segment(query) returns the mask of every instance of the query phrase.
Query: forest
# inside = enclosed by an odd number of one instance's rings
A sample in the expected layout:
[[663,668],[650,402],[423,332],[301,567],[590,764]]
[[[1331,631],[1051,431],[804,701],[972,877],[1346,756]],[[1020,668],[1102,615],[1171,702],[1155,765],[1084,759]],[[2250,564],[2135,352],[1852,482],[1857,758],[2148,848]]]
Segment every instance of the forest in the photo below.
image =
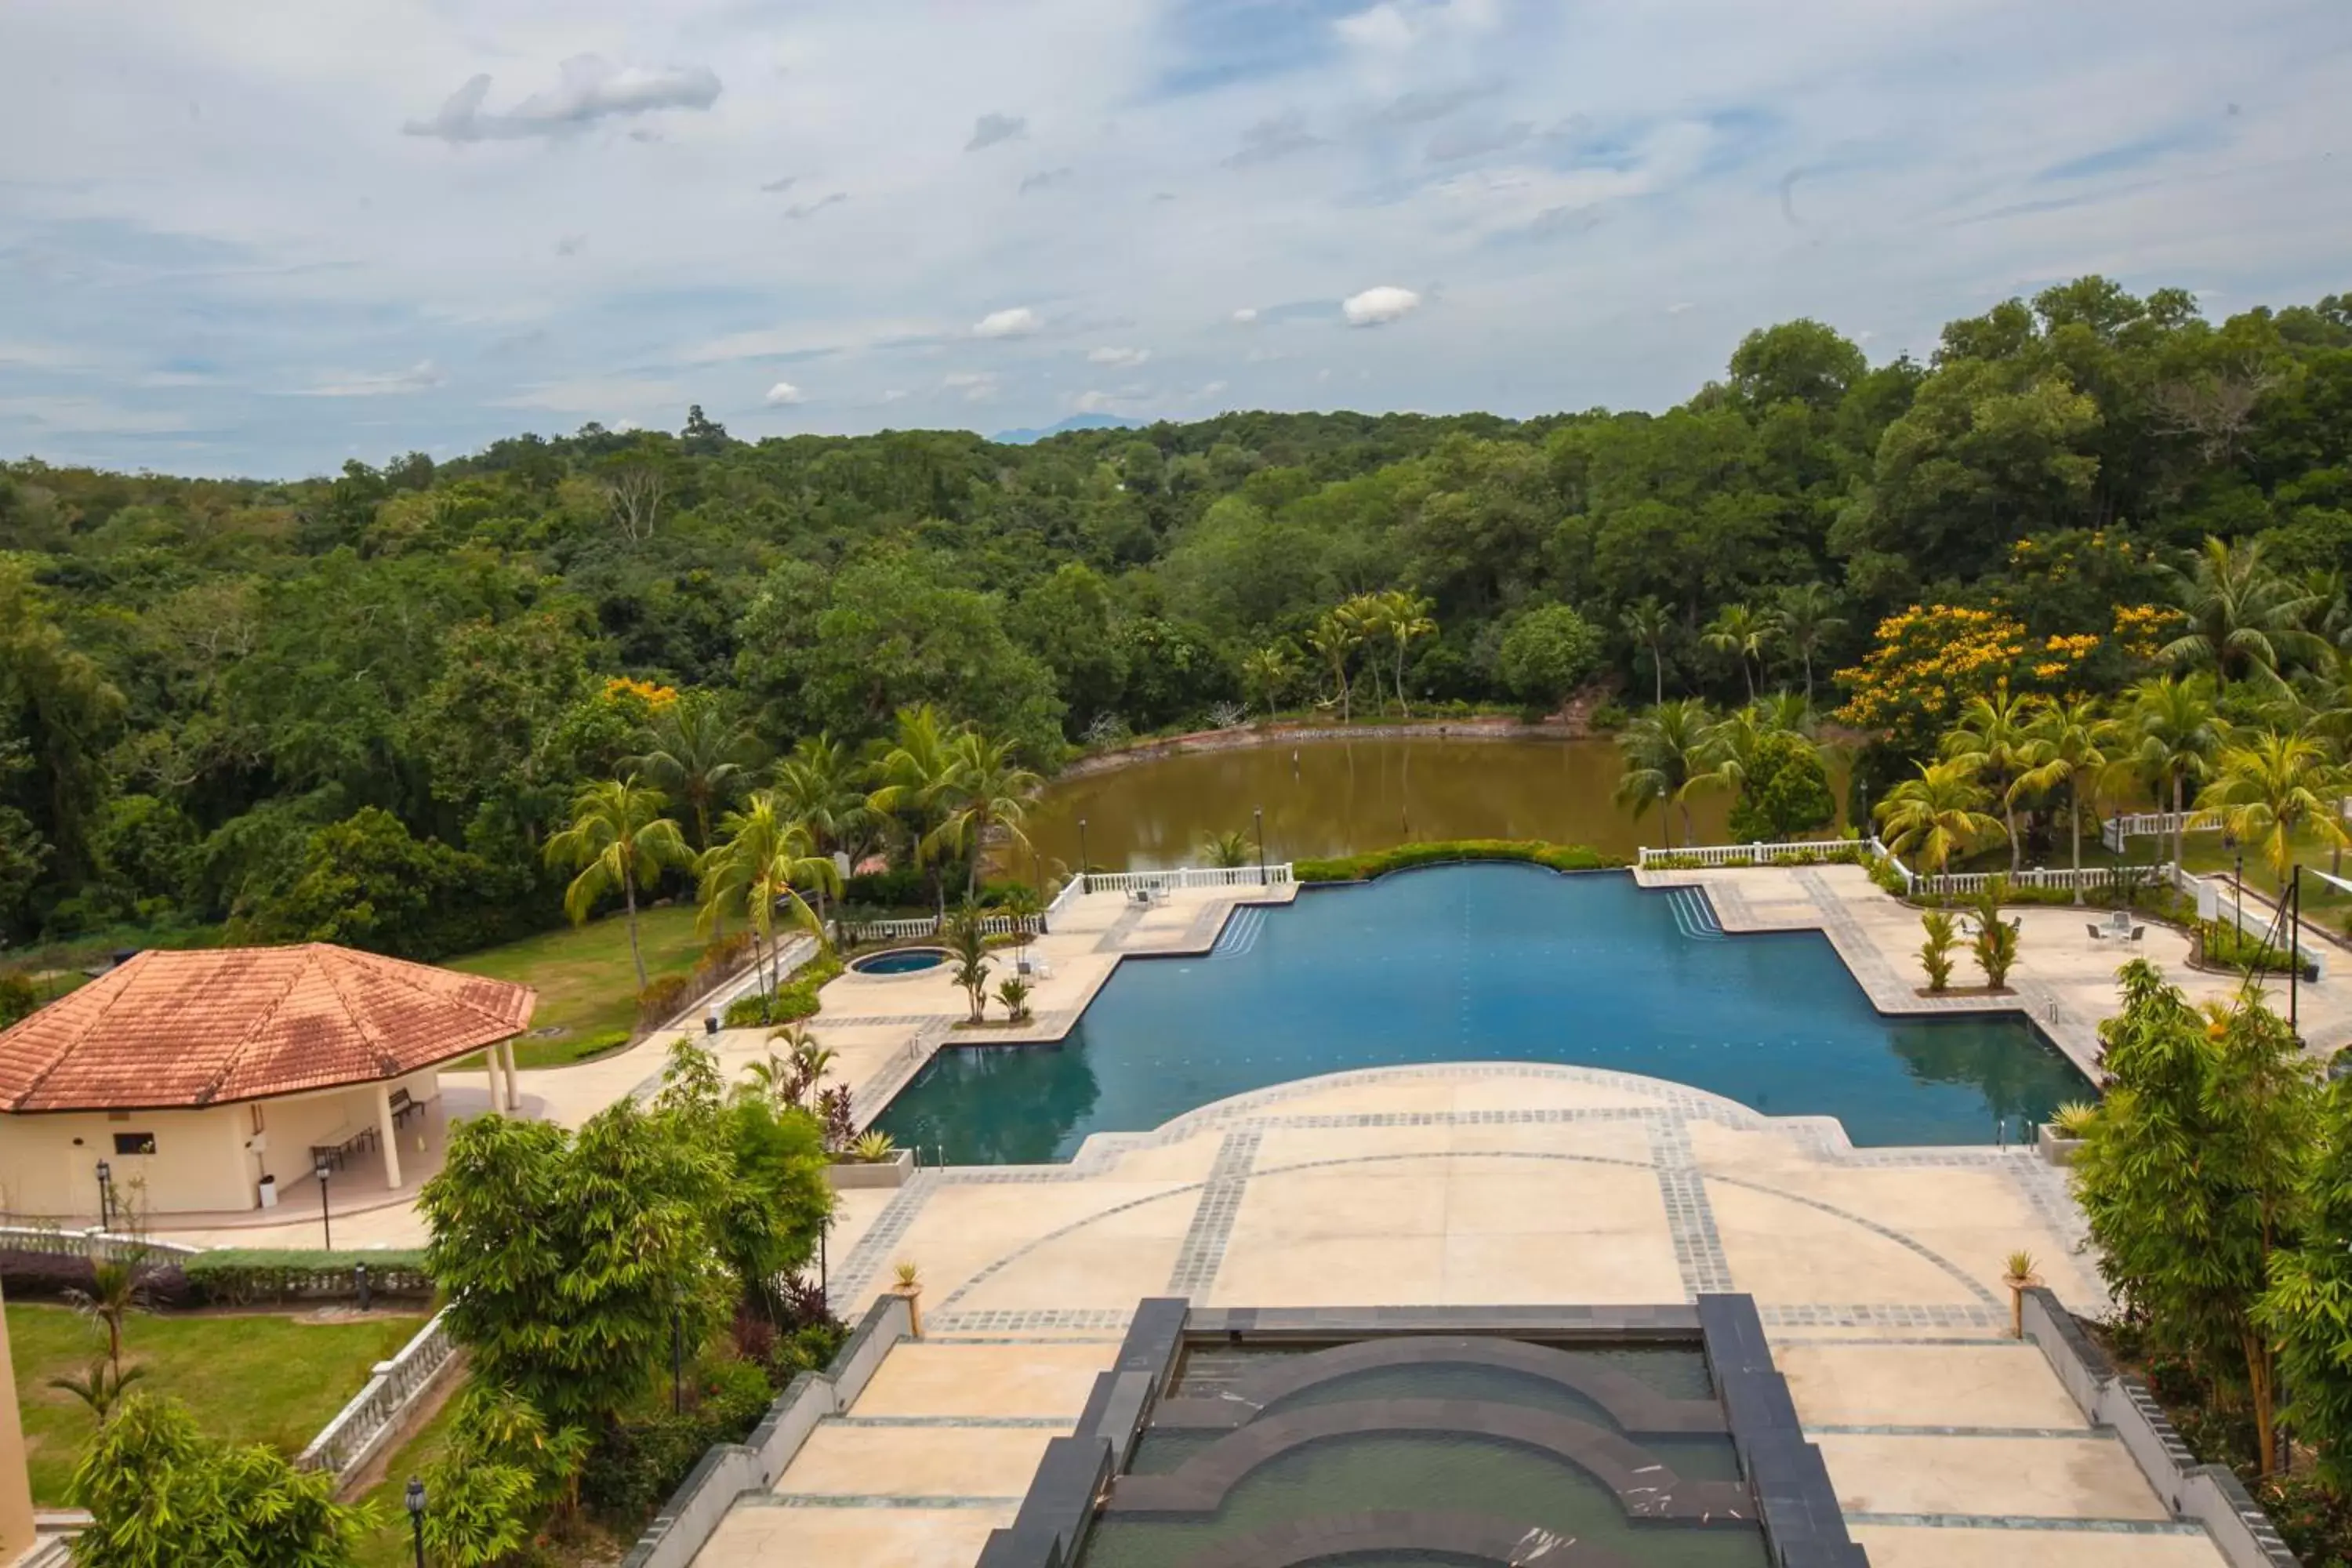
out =
[[[1537,418],[1255,413],[1003,446],[958,431],[740,441],[693,408],[676,435],[586,426],[569,437],[515,437],[442,464],[418,453],[308,480],[221,480],[0,464],[0,935],[8,942],[331,938],[430,958],[561,922],[571,868],[548,862],[583,785],[715,731],[745,782],[798,746],[874,746],[920,705],[992,737],[1002,765],[1048,774],[1076,748],[1276,711],[1355,721],[1374,712],[1549,711],[1598,682],[1626,706],[1799,690],[1868,738],[1863,787],[1914,774],[1969,699],[1998,688],[2105,699],[2203,648],[2216,679],[2333,670],[2352,557],[2352,294],[2210,320],[2181,289],[2137,296],[2094,276],[1949,323],[1931,356],[1877,363],[1829,327],[1801,319],[1749,333],[1714,380],[1664,414],[1592,410]],[[719,800],[675,801],[694,849],[708,848]]]

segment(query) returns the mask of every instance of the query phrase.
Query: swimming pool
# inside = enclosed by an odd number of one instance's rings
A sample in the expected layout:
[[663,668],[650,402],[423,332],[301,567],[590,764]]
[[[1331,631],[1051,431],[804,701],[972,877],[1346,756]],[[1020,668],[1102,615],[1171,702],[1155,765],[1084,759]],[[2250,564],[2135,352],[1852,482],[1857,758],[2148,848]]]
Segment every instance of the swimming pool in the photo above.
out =
[[950,955],[941,948],[905,948],[890,950],[852,960],[848,968],[859,973],[876,975],[894,975],[918,973],[936,968],[945,963]]
[[1124,962],[1062,1045],[942,1049],[876,1122],[898,1141],[961,1163],[1066,1160],[1093,1131],[1150,1130],[1199,1106],[1274,1084],[1349,1068],[1448,1061],[1532,1061],[1605,1068],[1685,1083],[1774,1115],[1834,1115],[1857,1145],[1991,1143],[2093,1092],[2068,1060],[2016,1016],[1899,1020],[1879,1016],[1824,937],[1814,931],[1725,937],[1688,892],[1643,891],[1626,875],[1561,876],[1533,866],[1478,865],[1407,871],[1364,887],[1305,892],[1292,907],[1238,910],[1209,957]]

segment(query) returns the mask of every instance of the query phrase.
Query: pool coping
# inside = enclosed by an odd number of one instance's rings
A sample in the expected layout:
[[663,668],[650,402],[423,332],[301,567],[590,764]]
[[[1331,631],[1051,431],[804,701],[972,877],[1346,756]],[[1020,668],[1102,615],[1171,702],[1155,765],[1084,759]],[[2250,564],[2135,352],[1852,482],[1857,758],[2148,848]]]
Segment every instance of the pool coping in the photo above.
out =
[[[2033,1000],[2063,1015],[2054,997],[2021,986],[2008,997],[1926,998],[1903,990],[1885,961],[1847,914],[1842,932],[1822,901],[1842,896],[1817,882],[1817,868],[1797,868],[1820,921],[1778,923],[1759,920],[1741,897],[1717,897],[1731,889],[1683,870],[1599,867],[1567,870],[1524,860],[1459,860],[1398,868],[1367,879],[1297,884],[1289,895],[1211,900],[1176,946],[1113,953],[1113,962],[1071,1006],[1040,1014],[1027,1028],[958,1037],[954,1018],[944,1016],[919,1026],[907,1045],[852,1091],[855,1124],[861,1132],[878,1120],[941,1049],[1062,1045],[1127,961],[1197,960],[1213,952],[1227,924],[1243,909],[1287,907],[1307,895],[1370,888],[1389,878],[1474,866],[1512,866],[1559,877],[1627,876],[1645,893],[1688,888],[1704,896],[1727,937],[1817,933],[1824,938],[1874,1012],[1885,1018],[2017,1016],[2083,1076],[2086,1091],[2095,1094],[2103,1076],[2097,1066],[2095,1022],[2084,1027],[2086,1042],[2056,1034],[2032,1012]],[[1272,1084],[1191,1109],[1156,1129],[1099,1131],[1089,1135],[1067,1160],[982,1168],[1055,1169],[1093,1165],[1215,1108],[1285,1087]],[[1677,1079],[1656,1079],[1777,1124],[1822,1121],[1836,1131],[1825,1142],[1849,1150],[1910,1145],[1854,1145],[1837,1118],[1822,1114],[1772,1116]],[[1389,1064],[1377,1068],[1345,1068],[1300,1082],[1336,1078],[1355,1071],[1513,1065],[1507,1058],[1468,1061]],[[1577,1064],[1527,1062],[1526,1067],[1575,1068]],[[860,975],[863,980],[894,981],[902,975]]]
[[[1183,1347],[1192,1342],[1360,1341],[1407,1335],[1482,1336],[1558,1344],[1588,1342],[1696,1344],[1706,1355],[1714,1390],[1771,1560],[1780,1568],[1865,1568],[1867,1558],[1852,1539],[1819,1447],[1806,1438],[1785,1379],[1776,1367],[1754,1299],[1746,1294],[1701,1294],[1693,1304],[1587,1307],[1192,1308],[1187,1297],[1144,1298],[1139,1304],[1111,1370],[1099,1373],[1072,1435],[1051,1440],[1013,1522],[991,1532],[975,1568],[1065,1568],[1075,1562],[1094,1518],[1116,1500],[1113,1483],[1125,1470],[1156,1405],[1171,1388]],[[1390,1522],[1399,1529],[1438,1517],[1399,1511]]]

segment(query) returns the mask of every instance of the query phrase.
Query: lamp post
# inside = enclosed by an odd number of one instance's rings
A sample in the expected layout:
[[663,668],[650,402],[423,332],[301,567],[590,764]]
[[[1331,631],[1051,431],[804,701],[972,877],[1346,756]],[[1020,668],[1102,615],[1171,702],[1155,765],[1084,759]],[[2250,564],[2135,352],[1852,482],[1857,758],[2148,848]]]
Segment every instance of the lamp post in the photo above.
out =
[[1254,807],[1254,820],[1257,847],[1258,868],[1260,874],[1260,885],[1265,885],[1266,881],[1266,864],[1263,828],[1263,807]]
[[320,1159],[316,1162],[314,1170],[320,1194],[321,1216],[325,1250],[332,1252],[331,1226],[329,1202],[331,1168],[326,1160]]
[[425,1568],[424,1536],[424,1520],[426,1504],[425,1489],[421,1479],[412,1477],[407,1482],[404,1494],[405,1506],[412,1523],[416,1568]]
[[1078,868],[1082,893],[1088,890],[1084,879],[1091,865],[1087,847],[1087,818],[1081,816],[1077,821],[1080,854]]
[[111,1173],[110,1162],[101,1158],[96,1164],[96,1176],[101,1198],[100,1227],[103,1231],[110,1226],[111,1201],[110,1191]]

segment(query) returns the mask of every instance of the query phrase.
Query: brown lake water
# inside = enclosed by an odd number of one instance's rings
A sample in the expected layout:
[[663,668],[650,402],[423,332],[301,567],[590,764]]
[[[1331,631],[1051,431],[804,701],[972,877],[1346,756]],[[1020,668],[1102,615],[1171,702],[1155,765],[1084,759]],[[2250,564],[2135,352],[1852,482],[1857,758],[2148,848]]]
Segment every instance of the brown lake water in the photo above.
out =
[[[1070,868],[1078,864],[1082,817],[1086,853],[1097,869],[1150,869],[1200,863],[1202,837],[1223,831],[1255,832],[1254,812],[1263,811],[1265,858],[1272,863],[1378,849],[1407,842],[1477,837],[1547,839],[1630,856],[1640,846],[1680,842],[1680,818],[1665,826],[1654,807],[1639,821],[1611,799],[1623,763],[1612,740],[1474,740],[1430,738],[1306,742],[1177,755],[1051,785],[1031,815],[1028,832],[1040,857]],[[1700,843],[1724,842],[1730,799],[1718,792],[1696,798],[1692,819]],[[1832,784],[1843,792],[1842,770],[1832,759]]]

